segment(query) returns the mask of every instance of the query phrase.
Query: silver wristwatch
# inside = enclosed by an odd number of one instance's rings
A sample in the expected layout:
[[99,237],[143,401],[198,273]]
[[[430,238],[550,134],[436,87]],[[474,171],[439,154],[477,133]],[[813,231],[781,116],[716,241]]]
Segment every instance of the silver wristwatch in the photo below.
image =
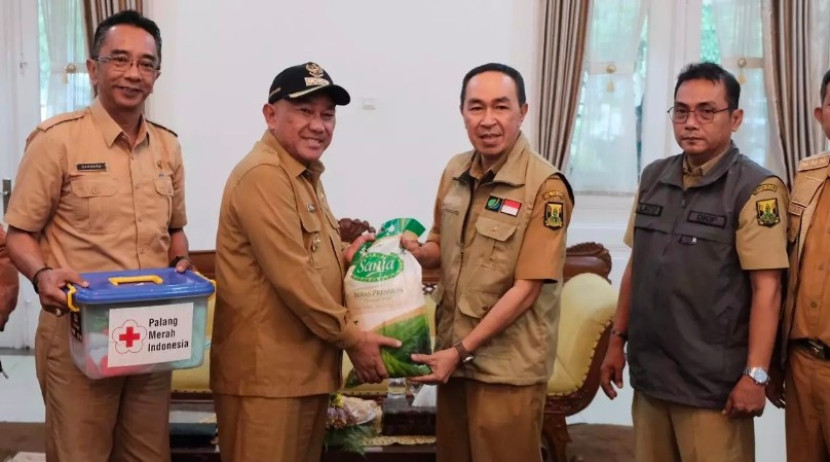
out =
[[770,379],[768,373],[764,368],[760,367],[752,367],[746,366],[743,371],[743,374],[749,376],[755,383],[759,385],[764,386],[768,384]]

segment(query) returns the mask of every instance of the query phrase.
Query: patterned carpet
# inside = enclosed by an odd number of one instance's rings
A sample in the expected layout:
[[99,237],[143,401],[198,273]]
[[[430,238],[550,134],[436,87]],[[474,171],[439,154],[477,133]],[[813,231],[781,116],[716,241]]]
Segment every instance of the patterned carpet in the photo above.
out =
[[[573,441],[569,446],[570,462],[633,462],[633,432],[631,427],[611,425],[578,424],[569,426],[569,431]],[[45,460],[41,453],[44,447],[44,426],[40,423],[0,423],[0,462],[41,462]]]

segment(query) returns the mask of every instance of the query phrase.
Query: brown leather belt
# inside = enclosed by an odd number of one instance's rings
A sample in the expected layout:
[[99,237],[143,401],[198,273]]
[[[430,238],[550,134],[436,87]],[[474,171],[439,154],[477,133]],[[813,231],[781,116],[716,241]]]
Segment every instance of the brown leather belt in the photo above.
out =
[[801,348],[815,358],[823,360],[830,360],[830,347],[821,341],[816,339],[797,339],[790,342],[791,345]]

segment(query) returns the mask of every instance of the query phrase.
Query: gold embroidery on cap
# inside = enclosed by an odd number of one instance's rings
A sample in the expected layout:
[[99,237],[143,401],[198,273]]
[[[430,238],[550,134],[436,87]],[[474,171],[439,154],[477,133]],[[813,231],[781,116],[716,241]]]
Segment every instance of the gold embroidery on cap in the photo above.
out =
[[318,78],[323,76],[324,72],[323,70],[318,64],[314,63],[309,63],[306,65],[306,69],[312,77],[316,77]]
[[325,79],[317,77],[306,77],[305,80],[306,86],[324,86],[331,85],[329,81]]

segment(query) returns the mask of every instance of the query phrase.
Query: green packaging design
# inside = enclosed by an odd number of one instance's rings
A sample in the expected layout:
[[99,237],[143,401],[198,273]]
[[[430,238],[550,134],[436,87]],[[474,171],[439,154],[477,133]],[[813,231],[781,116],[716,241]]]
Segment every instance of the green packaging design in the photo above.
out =
[[[427,366],[413,362],[409,356],[414,353],[431,354],[431,346],[429,326],[422,287],[422,273],[420,265],[414,257],[400,246],[401,235],[411,232],[417,239],[426,229],[413,218],[397,218],[384,223],[373,242],[367,243],[357,252],[347,273],[344,283],[346,304],[355,320],[362,329],[400,340],[403,345],[399,348],[381,348],[381,356],[390,377],[408,377],[424,375],[431,372]],[[352,370],[346,380],[346,387],[353,387],[361,382]]]

